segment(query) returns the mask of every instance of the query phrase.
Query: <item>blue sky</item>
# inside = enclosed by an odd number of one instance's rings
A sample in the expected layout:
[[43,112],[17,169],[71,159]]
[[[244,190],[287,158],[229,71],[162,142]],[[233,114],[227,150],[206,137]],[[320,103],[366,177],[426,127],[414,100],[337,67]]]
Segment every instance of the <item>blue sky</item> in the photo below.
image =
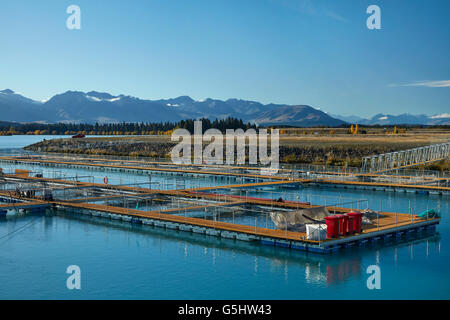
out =
[[[39,101],[68,90],[99,91],[156,99],[187,95],[199,100],[210,97],[219,99],[238,98],[270,103],[306,104],[334,114],[368,116],[378,113],[450,113],[450,21],[450,1],[400,0],[347,0],[151,0],[141,1],[41,0],[2,0],[0,11],[0,89],[9,88]],[[81,30],[67,30],[66,25],[66,7],[76,3],[81,9]],[[381,9],[381,30],[369,30],[366,26],[366,7],[376,3]]]

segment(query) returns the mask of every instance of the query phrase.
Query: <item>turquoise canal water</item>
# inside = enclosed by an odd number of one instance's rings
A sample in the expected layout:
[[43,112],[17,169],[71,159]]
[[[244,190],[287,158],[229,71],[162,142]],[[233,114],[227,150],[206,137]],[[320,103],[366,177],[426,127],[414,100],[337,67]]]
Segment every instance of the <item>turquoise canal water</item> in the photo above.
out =
[[[306,187],[298,190],[275,189],[259,191],[248,196],[273,197],[278,196],[309,201],[315,203],[349,199],[356,200],[366,199],[370,208],[377,210],[408,212],[410,206],[415,214],[428,208],[440,208],[442,220],[435,234],[424,234],[403,239],[401,243],[391,242],[344,250],[331,255],[310,254],[281,248],[131,224],[57,211],[48,211],[44,214],[9,213],[6,219],[0,220],[0,299],[303,299],[450,299],[450,275],[447,270],[450,263],[449,196],[375,192]],[[0,146],[4,153],[19,152],[18,148],[32,142],[28,139],[37,137],[0,137]],[[70,265],[78,265],[81,270],[81,290],[68,290],[66,286],[67,275],[66,268]],[[368,290],[366,283],[369,274],[365,272],[370,265],[379,265],[381,273],[381,290]],[[102,180],[105,172],[59,169],[58,175],[87,175]],[[110,177],[124,183],[145,182],[149,177],[122,173]],[[204,185],[229,182],[188,178],[185,184]],[[48,175],[52,175],[53,168],[36,168]],[[164,181],[169,177],[152,177],[152,181]]]
[[[0,148],[3,152],[7,151],[14,152],[21,152],[21,148],[22,148],[31,144],[37,143],[46,140],[65,138],[70,138],[70,136],[64,135],[17,135],[13,136],[0,136]],[[93,135],[89,135],[86,137],[98,137]],[[106,136],[100,136],[103,137],[108,137]]]

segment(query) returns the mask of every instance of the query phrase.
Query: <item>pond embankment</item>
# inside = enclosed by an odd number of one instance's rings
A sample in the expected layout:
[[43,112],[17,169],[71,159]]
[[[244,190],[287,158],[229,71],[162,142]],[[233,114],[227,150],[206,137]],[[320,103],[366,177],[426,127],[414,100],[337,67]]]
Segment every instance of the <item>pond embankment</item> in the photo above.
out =
[[[362,157],[382,153],[397,151],[426,145],[430,143],[430,139],[413,139],[406,137],[398,137],[394,139],[382,137],[370,137],[358,138],[345,136],[337,137],[303,137],[281,136],[279,154],[281,163],[302,163],[359,166],[361,162]],[[102,137],[74,139],[70,138],[46,140],[25,147],[26,150],[41,152],[76,154],[99,155],[132,156],[143,157],[169,158],[171,150],[177,143],[170,140],[170,136],[134,136],[132,137]],[[203,147],[209,144],[204,143]]]

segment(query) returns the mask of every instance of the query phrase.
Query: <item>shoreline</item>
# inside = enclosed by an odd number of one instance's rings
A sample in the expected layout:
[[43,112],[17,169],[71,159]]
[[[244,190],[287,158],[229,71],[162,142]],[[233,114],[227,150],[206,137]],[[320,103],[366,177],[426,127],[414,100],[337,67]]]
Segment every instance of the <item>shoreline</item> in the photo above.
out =
[[[288,164],[308,164],[357,167],[361,166],[361,159],[366,156],[414,148],[445,141],[449,135],[424,135],[404,135],[392,136],[372,135],[356,136],[342,135],[328,136],[324,135],[312,136],[306,136],[280,135],[279,163]],[[75,139],[71,138],[64,138],[45,140],[24,147],[25,150],[39,152],[86,155],[100,155],[161,158],[170,158],[170,151],[179,142],[172,142],[168,135],[160,136],[148,136],[92,137]],[[443,160],[436,170],[448,170],[449,160]],[[203,142],[203,148],[210,144]]]

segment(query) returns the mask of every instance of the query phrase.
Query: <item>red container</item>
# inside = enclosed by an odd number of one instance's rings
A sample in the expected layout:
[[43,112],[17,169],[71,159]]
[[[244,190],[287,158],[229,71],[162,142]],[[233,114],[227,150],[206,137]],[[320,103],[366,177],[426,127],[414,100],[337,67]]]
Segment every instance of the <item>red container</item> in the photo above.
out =
[[334,215],[338,220],[338,234],[340,235],[344,234],[343,229],[343,223],[344,215],[340,214],[336,214]]
[[354,234],[355,232],[354,225],[354,221],[355,217],[351,215],[346,216],[348,217],[347,230],[348,234]]
[[362,220],[362,218],[363,214],[359,212],[351,212],[347,213],[348,216],[352,216],[353,218],[353,228],[354,232],[359,233],[361,232]]
[[327,238],[337,238],[339,234],[339,223],[340,219],[338,217],[334,216],[329,216],[325,217],[327,228]]
[[349,217],[347,215],[343,215],[342,217],[340,233],[342,235],[347,235],[348,233],[348,225]]

